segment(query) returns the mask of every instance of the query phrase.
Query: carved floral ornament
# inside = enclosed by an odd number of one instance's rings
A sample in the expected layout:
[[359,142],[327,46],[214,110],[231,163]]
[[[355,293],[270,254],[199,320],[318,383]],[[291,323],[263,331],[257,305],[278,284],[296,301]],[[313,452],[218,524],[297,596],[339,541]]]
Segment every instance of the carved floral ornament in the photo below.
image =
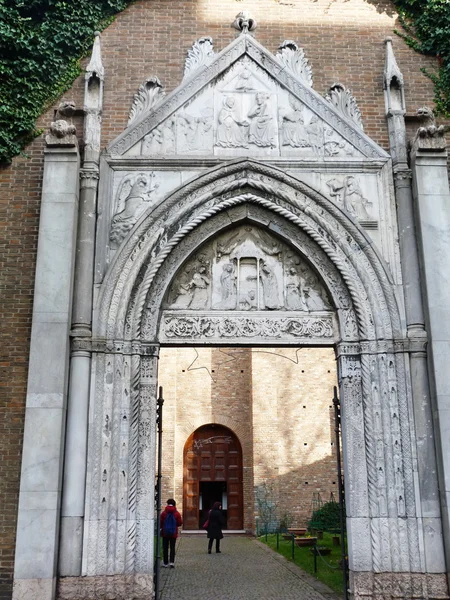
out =
[[327,95],[326,96],[326,100],[335,106],[338,111],[345,117],[351,120],[363,130],[363,127],[361,114],[354,97],[349,89],[339,83],[336,83],[331,86]]

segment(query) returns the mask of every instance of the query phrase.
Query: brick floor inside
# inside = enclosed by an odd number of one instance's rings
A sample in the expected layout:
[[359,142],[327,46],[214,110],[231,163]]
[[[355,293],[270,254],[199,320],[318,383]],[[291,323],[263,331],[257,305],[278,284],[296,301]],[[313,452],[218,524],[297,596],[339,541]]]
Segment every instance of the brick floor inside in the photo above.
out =
[[221,554],[215,554],[215,546],[211,555],[207,554],[207,541],[206,536],[181,536],[177,541],[175,569],[161,568],[159,600],[339,600],[339,596],[299,568],[254,539],[241,536],[226,536],[221,543]]

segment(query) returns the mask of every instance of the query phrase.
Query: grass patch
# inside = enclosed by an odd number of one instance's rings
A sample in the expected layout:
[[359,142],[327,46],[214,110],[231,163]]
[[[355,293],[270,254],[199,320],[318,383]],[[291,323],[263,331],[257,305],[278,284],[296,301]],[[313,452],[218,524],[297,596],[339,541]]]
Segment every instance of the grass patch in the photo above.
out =
[[[341,569],[337,568],[341,559],[341,547],[333,546],[331,534],[323,533],[323,540],[318,540],[318,545],[327,547],[332,549],[331,554],[323,557],[324,559],[333,569],[326,565],[323,561],[321,557],[317,556],[317,573],[314,573],[314,557],[309,547],[298,547],[294,545],[294,563],[339,594],[343,594],[343,573]],[[279,553],[287,559],[292,561],[292,541],[285,541],[279,533],[278,547],[277,546],[277,534],[268,534],[266,540],[266,535],[261,536],[257,539],[263,543],[267,544],[270,548]]]

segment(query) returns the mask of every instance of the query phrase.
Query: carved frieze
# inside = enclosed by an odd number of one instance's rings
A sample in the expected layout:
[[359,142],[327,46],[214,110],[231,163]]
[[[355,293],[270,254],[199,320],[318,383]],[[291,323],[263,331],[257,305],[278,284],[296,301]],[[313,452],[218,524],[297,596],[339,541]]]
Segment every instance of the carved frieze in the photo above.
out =
[[334,336],[333,331],[333,319],[331,315],[325,316],[309,316],[269,317],[263,314],[244,315],[238,313],[232,316],[228,314],[220,316],[179,314],[167,312],[163,316],[161,333],[161,341],[203,340],[201,339],[216,340],[220,339],[231,341],[244,338],[256,340],[282,339],[299,341],[306,340],[308,344],[315,340],[330,343]]
[[176,123],[174,118],[170,118],[153,130],[146,136],[143,139],[141,153],[143,155],[171,155],[176,152],[175,141],[175,127]]
[[186,152],[196,152],[194,151],[212,152],[213,128],[213,107],[207,104],[195,109],[184,109],[177,114],[177,150],[178,154],[182,154]]

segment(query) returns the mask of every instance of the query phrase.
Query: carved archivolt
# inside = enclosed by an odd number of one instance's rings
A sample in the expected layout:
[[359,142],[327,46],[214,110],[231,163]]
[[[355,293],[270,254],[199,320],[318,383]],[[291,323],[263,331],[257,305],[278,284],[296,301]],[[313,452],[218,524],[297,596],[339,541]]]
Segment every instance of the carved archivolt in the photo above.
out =
[[[394,328],[398,330],[398,322],[391,322],[396,319],[397,309],[388,277],[373,247],[359,228],[347,218],[342,210],[297,180],[277,170],[248,161],[242,161],[227,167],[227,175],[223,178],[217,170],[199,177],[196,181],[171,195],[163,206],[156,207],[150,216],[142,217],[133,236],[134,243],[128,243],[116,262],[109,276],[110,281],[118,276],[117,285],[107,282],[103,288],[104,298],[101,311],[102,324],[99,331],[105,326],[109,337],[118,337],[124,326],[126,308],[132,289],[134,279],[144,266],[145,272],[144,281],[148,285],[166,258],[185,236],[202,222],[231,207],[246,201],[239,193],[245,185],[257,192],[251,201],[282,215],[288,221],[294,222],[314,240],[338,267],[351,292],[359,320],[359,326],[370,338],[376,330],[383,331],[383,336],[390,337]],[[367,306],[367,294],[372,307],[370,315],[363,316],[362,305]],[[141,290],[138,310],[142,310],[145,292]],[[135,316],[134,323],[140,322],[140,318]]]

